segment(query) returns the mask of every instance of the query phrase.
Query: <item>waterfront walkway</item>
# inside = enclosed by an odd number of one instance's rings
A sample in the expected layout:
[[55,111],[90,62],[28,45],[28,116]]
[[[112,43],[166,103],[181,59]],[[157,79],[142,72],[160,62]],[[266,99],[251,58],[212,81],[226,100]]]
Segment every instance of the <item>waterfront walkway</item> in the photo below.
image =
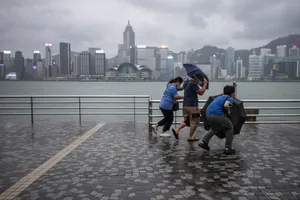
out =
[[[34,129],[19,125],[8,124],[0,126],[0,194],[0,199],[32,200],[36,199],[43,200],[57,199],[61,200],[128,199],[146,200],[173,199],[187,199],[226,200],[235,199],[239,200],[264,199],[300,199],[300,125],[245,125],[241,135],[235,138],[236,155],[227,156],[222,153],[223,141],[216,138],[212,140],[211,147],[212,151],[208,154],[198,147],[196,143],[187,143],[188,128],[183,131],[178,142],[175,138],[164,139],[148,134],[147,124],[133,124],[128,122],[115,124],[88,124],[82,127],[71,123],[67,124],[47,123],[36,124]],[[205,132],[201,127],[197,137],[202,137]]]

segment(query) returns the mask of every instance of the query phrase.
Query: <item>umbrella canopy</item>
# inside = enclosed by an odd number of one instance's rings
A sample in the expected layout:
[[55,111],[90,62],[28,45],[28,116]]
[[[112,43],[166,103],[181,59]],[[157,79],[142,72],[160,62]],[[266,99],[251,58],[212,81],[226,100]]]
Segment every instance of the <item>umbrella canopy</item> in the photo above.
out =
[[[185,69],[188,76],[192,78],[195,76],[200,78],[204,78],[208,81],[209,81],[208,76],[199,68],[194,64],[184,63],[183,66]],[[209,83],[207,83],[207,89],[209,89]],[[201,83],[200,86],[203,87],[203,83]]]
[[[228,116],[232,123],[234,127],[234,134],[240,134],[241,129],[243,125],[247,119],[247,115],[244,109],[243,102],[233,97],[233,104],[231,108],[231,112]],[[207,120],[206,116],[206,112],[207,108],[212,101],[219,96],[221,96],[222,95],[218,95],[216,96],[210,96],[205,105],[201,111],[201,114],[203,118],[204,126],[205,129],[208,130],[210,129],[210,126]],[[218,137],[222,139],[225,138],[225,132],[220,132],[216,134]]]

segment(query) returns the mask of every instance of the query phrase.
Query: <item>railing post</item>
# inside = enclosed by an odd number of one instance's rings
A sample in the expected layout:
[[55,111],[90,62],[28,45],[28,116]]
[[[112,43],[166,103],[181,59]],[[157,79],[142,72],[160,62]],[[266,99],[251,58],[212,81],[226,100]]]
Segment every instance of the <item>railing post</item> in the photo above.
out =
[[149,134],[152,133],[152,105],[153,105],[151,100],[152,100],[150,96],[148,99],[148,126]]
[[78,97],[79,109],[79,124],[81,125],[82,124],[81,119],[81,97]]
[[136,119],[136,115],[135,102],[135,97],[133,97],[133,101],[134,109],[134,124]]
[[233,82],[233,86],[235,89],[234,97],[237,98],[237,85],[235,81]]
[[31,111],[31,123],[33,127],[34,121],[34,112],[33,108],[34,110],[33,105],[33,98],[31,95],[30,99]]

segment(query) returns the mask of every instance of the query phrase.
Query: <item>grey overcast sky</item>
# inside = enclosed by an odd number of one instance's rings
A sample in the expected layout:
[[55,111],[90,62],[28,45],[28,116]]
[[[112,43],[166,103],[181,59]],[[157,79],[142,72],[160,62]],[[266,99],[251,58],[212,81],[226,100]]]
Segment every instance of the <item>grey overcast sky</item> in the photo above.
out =
[[290,34],[300,34],[300,0],[0,0],[0,50],[21,50],[26,57],[31,57],[34,50],[38,50],[44,53],[44,43],[52,43],[54,53],[58,53],[58,42],[70,42],[73,51],[82,51],[90,47],[99,47],[106,51],[108,58],[117,54],[117,44],[122,43],[123,31],[129,19],[136,34],[136,44],[145,45],[167,45],[175,52],[200,48],[206,44],[222,47],[232,46],[237,49],[257,47],[266,43],[273,39]]

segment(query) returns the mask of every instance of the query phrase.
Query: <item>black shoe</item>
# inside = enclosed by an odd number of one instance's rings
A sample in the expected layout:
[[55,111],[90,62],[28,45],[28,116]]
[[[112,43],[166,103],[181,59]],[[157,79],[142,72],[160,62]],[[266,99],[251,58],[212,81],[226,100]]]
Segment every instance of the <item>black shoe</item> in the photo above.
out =
[[173,134],[176,139],[178,140],[179,139],[178,135],[175,130],[176,129],[172,129]]
[[202,141],[197,145],[200,147],[206,150],[207,151],[211,150],[210,149],[210,148],[207,143],[206,143]]
[[225,148],[224,150],[224,154],[230,155],[228,154],[234,154],[236,152],[234,148],[230,147],[232,148]]

